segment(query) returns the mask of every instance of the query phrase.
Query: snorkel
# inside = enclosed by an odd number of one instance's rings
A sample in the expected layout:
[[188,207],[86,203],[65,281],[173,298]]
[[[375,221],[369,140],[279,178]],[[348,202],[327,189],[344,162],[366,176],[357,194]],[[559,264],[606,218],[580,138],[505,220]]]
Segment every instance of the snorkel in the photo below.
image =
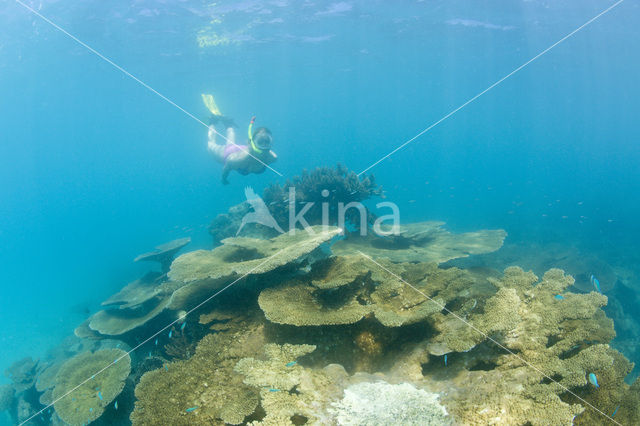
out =
[[255,122],[256,117],[254,115],[251,119],[248,129],[248,139],[252,150],[258,154],[262,154],[262,150],[257,147],[253,139],[253,133],[252,131],[254,122]]

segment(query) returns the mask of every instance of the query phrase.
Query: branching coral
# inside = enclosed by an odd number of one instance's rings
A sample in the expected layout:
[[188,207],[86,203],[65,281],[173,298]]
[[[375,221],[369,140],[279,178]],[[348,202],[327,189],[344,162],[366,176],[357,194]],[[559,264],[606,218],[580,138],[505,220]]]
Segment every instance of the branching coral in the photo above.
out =
[[[322,204],[326,203],[329,224],[338,224],[339,203],[345,205],[351,202],[361,202],[374,196],[382,196],[382,189],[375,184],[375,178],[371,176],[360,177],[342,165],[338,165],[334,168],[324,167],[317,168],[311,171],[303,171],[302,175],[291,178],[282,185],[274,184],[264,190],[263,198],[275,219],[284,227],[288,222],[291,208],[294,203],[314,203],[303,216],[312,225],[321,224],[323,217]],[[346,211],[345,221],[358,228],[360,223],[359,212],[353,209]],[[290,199],[290,190],[295,190],[295,200]]]
[[[300,175],[286,181],[283,185],[273,184],[265,189],[262,197],[271,214],[283,229],[289,229],[290,213],[298,214],[307,203],[313,203],[304,214],[304,219],[311,225],[323,225],[323,203],[326,207],[326,223],[330,225],[339,225],[340,205],[345,206],[352,202],[361,202],[375,196],[382,196],[382,188],[376,185],[373,176],[360,177],[340,164],[334,168],[326,167],[317,168],[311,171],[305,171]],[[243,216],[252,209],[246,201],[229,209],[228,213],[219,215],[210,225],[209,230],[216,244],[227,237],[235,236],[240,227]],[[274,237],[273,230],[258,224],[252,224],[243,227],[241,235],[266,238]],[[359,230],[361,212],[353,207],[344,211],[344,221]],[[370,224],[373,220],[373,215],[364,207],[364,219]]]

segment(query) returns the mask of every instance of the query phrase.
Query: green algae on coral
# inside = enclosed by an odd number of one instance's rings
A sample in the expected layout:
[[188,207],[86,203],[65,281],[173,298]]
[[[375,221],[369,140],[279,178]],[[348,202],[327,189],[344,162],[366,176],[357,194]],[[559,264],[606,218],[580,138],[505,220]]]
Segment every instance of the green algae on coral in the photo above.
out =
[[124,387],[125,381],[131,370],[131,359],[127,353],[119,349],[103,349],[93,353],[86,352],[72,358],[63,364],[56,375],[56,384],[52,394],[52,398],[56,412],[62,420],[71,425],[81,425],[90,423],[100,417],[108,405],[120,394]]
[[[442,228],[443,222],[430,221],[400,225],[398,232],[387,236],[368,235],[363,237],[354,235],[333,245],[332,250],[335,254],[349,254],[360,251],[375,259],[386,258],[395,262],[430,262],[443,263],[450,260],[480,254],[490,253],[500,249],[507,234],[504,230],[483,230],[459,234],[450,233]],[[392,228],[388,228],[389,234]]]

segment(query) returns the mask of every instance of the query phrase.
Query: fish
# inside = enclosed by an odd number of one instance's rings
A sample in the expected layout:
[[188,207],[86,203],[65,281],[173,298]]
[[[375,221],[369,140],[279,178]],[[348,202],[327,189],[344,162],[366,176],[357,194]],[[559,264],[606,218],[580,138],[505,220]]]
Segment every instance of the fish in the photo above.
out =
[[599,385],[595,374],[593,373],[589,373],[588,378],[589,382],[596,388],[599,388]]
[[592,284],[597,291],[602,294],[602,293],[599,280],[593,275],[591,275],[590,278],[590,280]]
[[169,334],[168,335],[169,338],[173,337],[172,336],[172,331],[174,330],[170,330]]
[[165,363],[164,367],[166,371],[168,371],[168,367]]
[[611,415],[612,419],[614,417],[620,407],[620,405],[616,406],[616,407]]
[[153,352],[149,351],[148,356],[150,359],[152,357],[152,353]]
[[287,362],[286,367],[291,367],[297,364],[297,362],[295,361],[293,361],[288,363]]
[[444,364],[446,368],[447,365],[447,354],[445,354],[444,357]]
[[560,300],[564,300],[564,297],[562,295],[558,294],[559,295],[554,296],[555,299]]
[[155,346],[159,345],[158,344],[158,338],[156,338],[155,341]]
[[183,323],[180,328],[180,331],[183,331],[186,325],[186,321],[184,322]]
[[270,387],[269,392],[278,392],[279,390],[280,389],[271,388]]
[[198,406],[194,406],[194,407],[187,408],[185,411],[188,413],[192,412],[198,409],[199,408]]
[[89,409],[89,412],[93,412],[93,408],[91,406]]
[[99,398],[102,402],[103,398],[103,397],[100,391],[99,390],[97,394]]
[[118,404],[117,400],[114,404],[114,409],[117,410],[118,408]]

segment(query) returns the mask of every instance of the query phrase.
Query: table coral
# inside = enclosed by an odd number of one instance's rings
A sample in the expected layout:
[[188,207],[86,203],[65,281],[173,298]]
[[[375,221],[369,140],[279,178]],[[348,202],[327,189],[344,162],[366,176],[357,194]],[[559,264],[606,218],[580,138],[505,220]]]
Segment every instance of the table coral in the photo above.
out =
[[253,413],[258,403],[258,391],[242,383],[242,376],[232,370],[239,359],[256,354],[264,343],[263,328],[253,321],[248,320],[238,324],[229,331],[207,335],[199,342],[194,355],[189,359],[169,363],[163,368],[145,373],[136,388],[135,393],[137,400],[130,418],[134,425],[156,425],[161,424],[184,425],[239,424],[243,422],[245,417]]
[[313,370],[302,366],[297,362],[298,358],[315,350],[315,346],[310,345],[272,344],[266,344],[263,349],[263,355],[259,358],[245,358],[237,362],[235,370],[245,376],[244,383],[260,388],[261,405],[267,415],[261,420],[250,424],[255,425],[293,425],[292,418],[298,417],[306,419],[309,424],[331,424],[328,409],[331,403],[337,400],[342,395],[343,382],[349,377],[341,366],[333,364],[319,370]]
[[[430,373],[427,367],[427,374],[442,374],[437,383],[441,388],[450,391],[444,402],[458,420],[465,424],[572,424],[573,418],[591,407],[584,401],[599,408],[614,411],[614,401],[621,398],[619,390],[624,389],[623,378],[630,370],[630,365],[624,357],[606,344],[615,336],[612,322],[604,314],[601,308],[606,304],[607,297],[595,292],[584,295],[565,293],[566,289],[573,284],[573,278],[556,269],[549,270],[540,280],[532,273],[513,267],[506,269],[501,279],[490,279],[499,290],[484,303],[481,312],[471,314],[464,321],[451,315],[438,314],[433,318],[440,333],[424,345],[432,355],[458,354],[455,363],[450,360],[446,373]],[[597,391],[591,392],[586,376],[593,372],[611,387],[601,385]],[[418,356],[414,360],[429,366],[428,357]],[[406,369],[406,365],[398,365],[395,370]],[[555,298],[559,294],[563,294],[563,298]]]
[[62,365],[57,374],[55,387],[52,394],[55,410],[62,420],[71,425],[81,425],[89,423],[99,418],[107,407],[121,392],[125,385],[125,381],[131,370],[131,359],[127,353],[119,349],[104,349],[94,352],[86,352],[72,358]]
[[[454,299],[464,297],[471,298],[474,281],[472,276],[456,268],[442,269],[433,263],[407,264],[395,264],[381,259],[383,265],[390,273],[360,256],[338,256],[327,261],[314,264],[310,273],[278,286],[263,290],[259,297],[259,304],[268,319],[275,323],[300,326],[352,324],[371,314],[382,324],[389,327],[397,327],[421,321],[441,311],[444,305]],[[413,286],[408,286],[404,278],[415,280]],[[341,278],[337,279],[337,270]]]
[[500,249],[507,234],[504,230],[483,230],[460,234],[454,234],[442,228],[443,222],[430,221],[400,225],[397,233],[386,236],[382,236],[370,234],[366,236],[351,235],[346,239],[338,242],[331,248],[335,254],[351,254],[360,251],[376,259],[387,258],[395,262],[431,262],[442,263],[454,259],[462,258],[471,255],[490,253]]
[[16,392],[19,393],[30,389],[35,383],[40,368],[38,359],[34,361],[31,357],[25,357],[14,363],[8,368],[5,371],[5,376],[9,378],[13,382],[13,386]]
[[176,254],[185,246],[191,242],[190,237],[187,237],[174,240],[170,242],[157,246],[154,251],[142,254],[138,256],[134,259],[135,262],[142,261],[151,261],[160,263],[162,272],[165,273],[169,271],[169,268]]
[[168,275],[172,280],[186,284],[173,294],[170,308],[175,309],[184,309],[200,302],[216,290],[236,279],[246,275],[257,275],[266,273],[283,266],[291,264],[310,254],[322,244],[330,240],[341,232],[340,228],[331,227],[324,229],[320,226],[312,228],[313,233],[299,231],[293,234],[283,234],[270,240],[266,240],[238,237],[223,240],[223,245],[210,251],[199,250],[182,255],[175,260]]

